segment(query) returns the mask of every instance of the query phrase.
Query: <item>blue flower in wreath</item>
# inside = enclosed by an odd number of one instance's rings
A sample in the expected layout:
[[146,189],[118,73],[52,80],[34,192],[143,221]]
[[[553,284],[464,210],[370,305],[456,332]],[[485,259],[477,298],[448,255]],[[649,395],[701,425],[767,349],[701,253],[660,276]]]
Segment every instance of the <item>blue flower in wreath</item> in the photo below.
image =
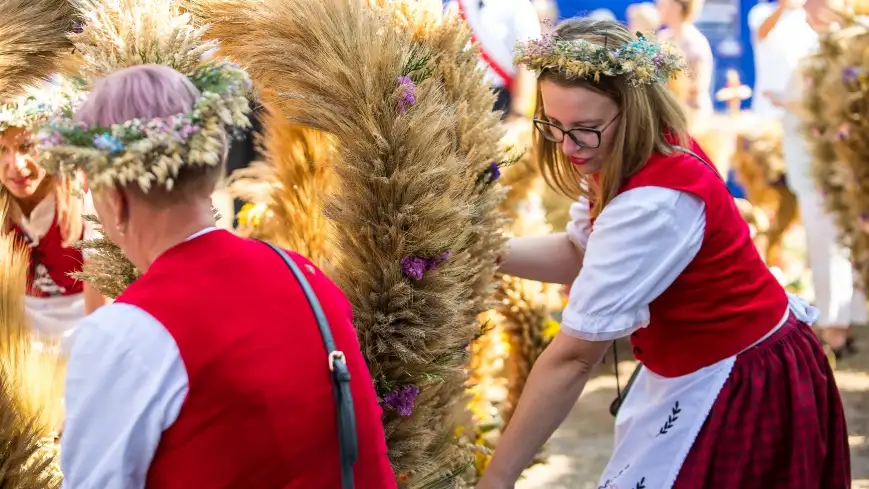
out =
[[94,146],[98,149],[114,154],[125,149],[124,143],[114,136],[108,133],[104,133],[94,137]]

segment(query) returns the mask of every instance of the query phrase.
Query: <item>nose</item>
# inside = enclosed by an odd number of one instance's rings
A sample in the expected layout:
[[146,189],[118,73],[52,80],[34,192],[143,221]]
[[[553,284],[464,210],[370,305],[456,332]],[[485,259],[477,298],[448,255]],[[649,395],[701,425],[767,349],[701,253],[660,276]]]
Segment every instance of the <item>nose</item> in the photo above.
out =
[[577,151],[581,149],[570,137],[565,136],[561,144],[562,151],[564,155],[568,156],[574,155]]

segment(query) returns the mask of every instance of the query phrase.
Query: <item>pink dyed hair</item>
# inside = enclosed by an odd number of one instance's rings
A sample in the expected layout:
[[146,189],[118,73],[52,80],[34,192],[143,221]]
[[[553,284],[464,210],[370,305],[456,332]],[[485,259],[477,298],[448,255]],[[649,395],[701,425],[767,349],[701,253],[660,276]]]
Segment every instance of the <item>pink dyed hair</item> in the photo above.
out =
[[100,126],[105,127],[138,118],[145,120],[190,112],[201,92],[184,75],[169,67],[161,65],[149,64],[135,66],[119,70],[98,81],[86,100],[75,114],[75,120],[85,123],[89,126]]

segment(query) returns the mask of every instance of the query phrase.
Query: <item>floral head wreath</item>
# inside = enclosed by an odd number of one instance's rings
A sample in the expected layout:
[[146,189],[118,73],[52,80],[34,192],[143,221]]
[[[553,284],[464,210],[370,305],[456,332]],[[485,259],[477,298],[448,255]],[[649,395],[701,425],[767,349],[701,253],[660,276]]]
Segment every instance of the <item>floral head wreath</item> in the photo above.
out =
[[82,170],[87,177],[89,187],[94,189],[115,185],[137,184],[145,193],[155,185],[171,190],[182,166],[198,167],[217,166],[223,160],[226,135],[234,135],[250,125],[247,115],[250,109],[246,95],[252,85],[247,73],[237,66],[227,62],[201,64],[187,78],[199,89],[200,94],[191,112],[147,120],[136,119],[106,127],[90,127],[67,116],[51,122],[40,130],[38,141],[39,161],[51,172]]
[[518,44],[516,51],[515,62],[526,66],[539,74],[545,70],[555,70],[572,78],[585,79],[591,77],[595,82],[599,82],[601,76],[624,76],[632,86],[650,85],[656,83],[664,83],[681,71],[685,71],[686,65],[683,55],[672,45],[648,40],[642,33],[637,33],[637,40],[613,49],[592,43],[583,39],[563,39],[553,36],[546,36],[541,39]]
[[81,101],[83,95],[71,81],[57,79],[37,87],[31,87],[22,95],[0,104],[0,134],[13,126],[31,131],[38,131],[40,126],[50,119],[58,117],[63,113],[68,111]]

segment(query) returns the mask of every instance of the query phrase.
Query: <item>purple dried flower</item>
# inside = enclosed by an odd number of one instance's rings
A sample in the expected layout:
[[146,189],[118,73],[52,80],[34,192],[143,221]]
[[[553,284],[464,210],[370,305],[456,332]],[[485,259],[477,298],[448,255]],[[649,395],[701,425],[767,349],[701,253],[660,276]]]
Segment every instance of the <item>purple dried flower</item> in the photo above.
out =
[[500,166],[497,162],[492,162],[489,169],[490,175],[489,182],[490,184],[494,182],[499,179],[501,175]]
[[412,79],[408,76],[403,75],[396,78],[402,90],[398,102],[398,109],[401,114],[404,114],[408,108],[416,103],[416,97],[415,90],[416,86]]
[[408,277],[417,280],[422,280],[425,271],[427,267],[427,259],[413,256],[409,256],[402,259],[401,265],[403,274]]
[[421,280],[425,272],[435,269],[451,257],[452,252],[447,250],[434,257],[427,258],[416,256],[409,256],[402,259],[401,264],[403,274],[408,277],[417,280]]
[[847,67],[842,70],[842,75],[843,79],[846,83],[857,82],[863,70],[859,67],[855,67]]
[[448,259],[449,259],[452,254],[452,251],[447,250],[436,256],[428,260],[426,266],[426,270],[431,270],[438,267]]
[[407,385],[393,392],[386,394],[383,399],[383,404],[384,404],[396,410],[400,416],[411,416],[416,398],[420,392],[420,389],[415,385]]
[[56,146],[62,144],[63,138],[60,132],[54,130],[49,133],[41,135],[40,138],[40,144],[47,146]]

